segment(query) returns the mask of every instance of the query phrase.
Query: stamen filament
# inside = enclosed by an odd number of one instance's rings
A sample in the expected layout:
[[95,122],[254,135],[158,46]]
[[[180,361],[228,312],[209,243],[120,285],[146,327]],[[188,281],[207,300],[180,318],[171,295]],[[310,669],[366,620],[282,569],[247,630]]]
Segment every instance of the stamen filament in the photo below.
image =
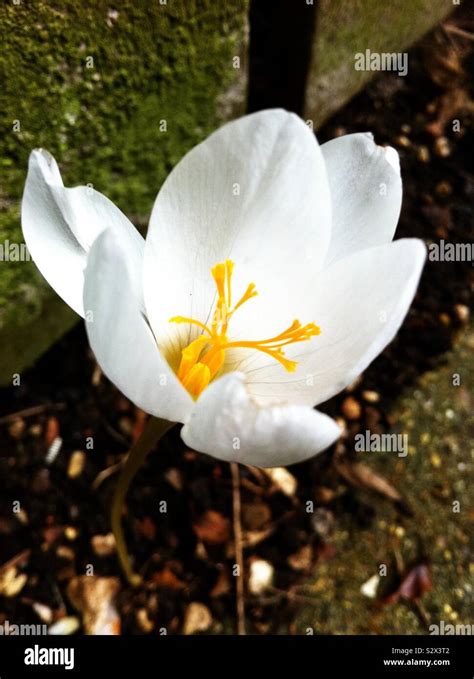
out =
[[230,315],[234,313],[239,307],[251,298],[257,296],[258,292],[256,291],[254,283],[250,283],[246,291],[242,297],[229,314]]
[[202,329],[210,335],[212,334],[208,326],[194,319],[182,316],[176,316],[169,319],[169,322],[180,323],[187,323],[196,325]]

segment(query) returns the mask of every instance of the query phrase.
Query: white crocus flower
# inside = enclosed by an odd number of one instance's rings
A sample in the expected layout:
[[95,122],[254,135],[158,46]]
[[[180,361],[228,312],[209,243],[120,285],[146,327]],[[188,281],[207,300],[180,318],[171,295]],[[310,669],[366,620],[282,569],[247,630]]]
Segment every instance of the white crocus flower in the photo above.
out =
[[403,321],[416,290],[425,257],[425,246],[417,239],[393,240],[403,195],[396,151],[376,146],[370,134],[350,134],[319,146],[311,130],[296,116],[279,109],[255,113],[225,125],[183,157],[162,186],[153,208],[146,243],[128,220],[107,198],[87,187],[64,188],[55,160],[41,149],[32,152],[22,207],[23,231],[28,248],[42,274],[69,305],[85,318],[90,344],[104,372],[130,400],[153,416],[184,424],[181,435],[188,446],[224,460],[266,467],[290,464],[315,455],[335,441],[341,432],[331,417],[312,409],[350,384],[391,341]]

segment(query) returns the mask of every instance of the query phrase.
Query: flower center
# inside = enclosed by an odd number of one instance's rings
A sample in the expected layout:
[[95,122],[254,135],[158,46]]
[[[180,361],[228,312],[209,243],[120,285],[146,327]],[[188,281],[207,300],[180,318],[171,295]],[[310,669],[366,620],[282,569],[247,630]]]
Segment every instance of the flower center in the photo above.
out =
[[188,323],[198,326],[203,334],[183,349],[177,375],[183,385],[194,398],[198,397],[223,366],[225,359],[225,351],[232,348],[243,348],[254,349],[269,355],[280,363],[289,372],[294,372],[298,363],[286,358],[283,348],[287,345],[308,340],[320,333],[320,328],[313,323],[309,323],[303,326],[297,319],[283,332],[271,338],[255,341],[229,341],[227,333],[230,320],[239,307],[258,294],[254,283],[250,283],[245,292],[236,304],[232,307],[232,277],[234,264],[231,260],[216,264],[211,270],[216,285],[218,296],[210,326],[188,317],[176,316],[169,320],[174,323]]

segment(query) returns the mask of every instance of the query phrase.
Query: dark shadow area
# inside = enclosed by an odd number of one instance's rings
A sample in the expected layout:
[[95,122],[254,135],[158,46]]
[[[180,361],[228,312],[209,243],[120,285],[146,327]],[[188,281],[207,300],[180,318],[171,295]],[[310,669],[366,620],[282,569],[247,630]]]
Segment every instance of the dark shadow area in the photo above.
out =
[[314,0],[314,5],[288,0],[252,0],[250,10],[249,84],[248,105],[248,112],[270,108],[281,107],[301,115],[303,111],[305,86],[311,51],[311,45],[315,27],[318,0]]

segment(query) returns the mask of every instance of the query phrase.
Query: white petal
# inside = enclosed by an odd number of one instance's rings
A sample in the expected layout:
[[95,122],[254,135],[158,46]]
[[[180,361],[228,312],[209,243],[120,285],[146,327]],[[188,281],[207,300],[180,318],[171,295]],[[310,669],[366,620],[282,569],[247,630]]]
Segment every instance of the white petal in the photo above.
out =
[[79,314],[83,316],[83,273],[86,262],[86,254],[98,234],[105,228],[112,228],[132,246],[143,239],[133,225],[114,204],[103,195],[89,187],[64,188],[56,160],[44,150],[38,149],[31,153],[22,204],[22,225],[25,241],[35,263],[42,274],[59,295]]
[[109,379],[135,404],[152,415],[180,423],[186,419],[193,405],[193,400],[178,380],[160,353],[150,328],[143,314],[140,288],[142,277],[142,248],[131,248],[111,230],[106,230],[95,241],[90,251],[85,272],[84,297],[84,307],[86,314],[86,327],[90,344],[101,367]]
[[375,145],[371,134],[358,133],[343,136],[332,140],[321,146],[327,169],[333,207],[333,219],[330,245],[325,265],[333,263],[342,257],[359,250],[390,242],[393,238],[400,213],[402,197],[402,185],[397,151],[389,146],[385,148]]
[[300,462],[315,455],[330,446],[340,435],[340,429],[330,417],[306,406],[277,406],[262,408],[251,399],[246,389],[244,376],[240,373],[229,373],[210,385],[199,398],[188,422],[182,429],[181,435],[186,444],[195,449],[226,461],[262,467],[278,467]]
[[290,374],[284,371],[280,365],[256,354],[242,363],[240,369],[245,372],[249,393],[263,403],[269,403],[275,398],[289,402],[315,405],[328,399],[350,384],[394,338],[405,317],[416,291],[426,255],[426,249],[422,241],[415,239],[401,239],[385,245],[357,252],[323,271],[310,289],[301,292],[301,298],[307,300],[314,296],[312,320],[321,327],[321,334],[309,342],[287,346],[287,356],[299,362],[297,372]]
[[215,297],[215,285],[210,273],[211,267],[227,258],[234,260],[235,289],[243,293],[249,282],[256,281],[262,300],[265,293],[286,298],[289,290],[295,293],[312,272],[322,265],[330,238],[330,199],[323,158],[315,137],[300,118],[282,110],[269,110],[249,115],[223,126],[185,156],[168,177],[158,195],[153,210],[146,242],[144,274],[145,301],[150,322],[160,344],[170,350],[178,336],[186,336],[190,328],[169,323],[169,318],[176,315],[188,316],[206,322]]

